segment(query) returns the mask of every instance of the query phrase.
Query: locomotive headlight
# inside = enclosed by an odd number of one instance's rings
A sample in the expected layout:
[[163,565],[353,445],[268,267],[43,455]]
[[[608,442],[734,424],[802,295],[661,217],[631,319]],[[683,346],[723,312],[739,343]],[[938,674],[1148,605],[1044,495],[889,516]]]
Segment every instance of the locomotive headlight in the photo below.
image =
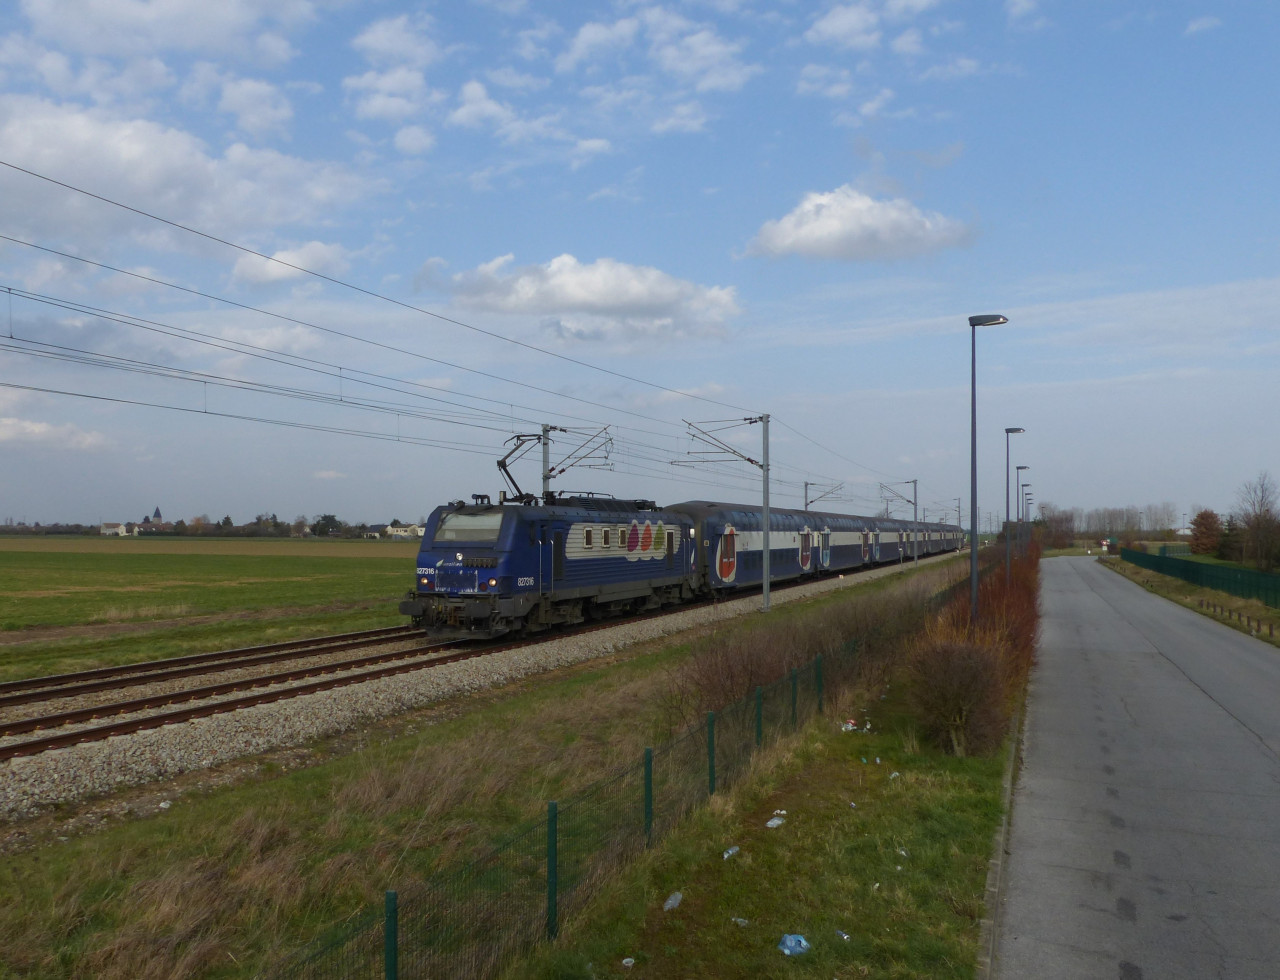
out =
[[491,588],[496,588],[498,583],[497,578],[490,578],[488,581],[488,586]]

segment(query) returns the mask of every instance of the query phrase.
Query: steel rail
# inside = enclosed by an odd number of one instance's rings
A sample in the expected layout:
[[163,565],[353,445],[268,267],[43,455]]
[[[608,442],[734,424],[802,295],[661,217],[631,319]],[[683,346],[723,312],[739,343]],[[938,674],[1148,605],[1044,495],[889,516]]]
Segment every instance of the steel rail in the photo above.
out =
[[118,735],[128,734],[314,693],[481,656],[497,651],[489,650],[475,650],[437,657],[427,661],[396,665],[258,693],[241,698],[230,699],[71,732],[0,746],[0,762],[91,741],[100,741]]
[[257,688],[285,684],[315,676],[359,669],[376,664],[422,656],[447,644],[437,643],[411,649],[370,655],[365,657],[310,666],[273,674],[269,674],[153,695],[137,699],[89,707],[37,717],[0,723],[0,738],[47,729],[184,702],[205,699]]
[[[317,638],[311,641],[297,641],[154,661],[36,679],[44,681],[67,681],[59,686],[44,686],[11,694],[0,693],[0,708],[11,706],[63,699],[101,691],[160,682],[166,680],[236,669],[312,655],[321,655],[389,642],[420,632],[413,627],[395,627],[359,633]],[[82,676],[99,678],[77,682]],[[150,671],[142,673],[131,672],[138,669]],[[360,637],[353,639],[340,639],[340,637]]]
[[314,646],[319,647],[364,642],[382,637],[391,637],[421,632],[416,627],[401,625],[370,630],[301,639],[228,650],[208,652],[127,664],[110,666],[63,674],[45,675],[0,683],[0,705],[25,703],[13,698],[16,693],[38,689],[49,689],[97,680],[138,674],[150,679],[145,672],[153,673],[182,666],[216,662],[223,660],[233,663],[238,659]]

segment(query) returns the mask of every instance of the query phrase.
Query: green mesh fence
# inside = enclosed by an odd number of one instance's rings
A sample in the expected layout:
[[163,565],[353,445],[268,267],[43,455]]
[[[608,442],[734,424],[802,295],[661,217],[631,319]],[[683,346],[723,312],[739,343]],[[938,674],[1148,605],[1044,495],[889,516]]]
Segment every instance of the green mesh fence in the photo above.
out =
[[415,893],[401,894],[398,966],[404,977],[482,977],[492,975],[514,955],[529,948],[545,934],[546,912],[546,824],[541,820],[495,847],[490,853],[454,873],[431,880]]
[[334,978],[350,978],[360,980],[384,977],[384,917],[381,910],[370,910],[354,921],[346,924],[309,945],[286,967],[273,974],[281,980],[330,980]]
[[[563,918],[582,908],[619,866],[671,831],[686,815],[706,803],[711,793],[727,791],[747,774],[755,754],[806,725],[852,674],[860,653],[858,641],[850,641],[832,654],[791,671],[776,682],[760,688],[649,753],[649,759],[617,771],[565,801],[549,804],[547,817],[504,840],[485,855],[456,871],[401,889],[393,925],[389,911],[371,909],[359,919],[311,944],[272,976],[285,980],[339,980],[393,977],[492,977],[541,940],[554,937]],[[934,609],[968,584],[963,581],[929,600]]]
[[1122,560],[1159,573],[1179,578],[1192,584],[1234,595],[1241,598],[1258,600],[1271,607],[1280,608],[1280,576],[1237,567],[1216,565],[1186,559],[1156,556],[1130,549],[1121,549],[1120,556]]

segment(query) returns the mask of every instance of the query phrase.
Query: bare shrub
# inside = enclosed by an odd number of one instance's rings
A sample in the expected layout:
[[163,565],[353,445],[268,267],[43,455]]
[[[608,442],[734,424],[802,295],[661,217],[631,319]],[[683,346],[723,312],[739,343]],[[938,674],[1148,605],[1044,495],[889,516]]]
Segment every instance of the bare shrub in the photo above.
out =
[[776,621],[718,630],[697,642],[691,656],[669,673],[667,689],[662,696],[672,731],[700,722],[708,711],[717,711],[751,695],[757,686],[768,686],[782,680],[791,669],[805,666],[822,654],[824,687],[827,695],[836,702],[849,687],[882,684],[900,658],[902,639],[923,626],[927,613],[927,597],[944,584],[949,572],[941,576],[923,575],[894,590],[853,597],[798,610]]
[[[925,735],[942,747],[959,755],[984,753],[995,748],[1002,739],[1014,706],[1022,695],[1033,663],[1039,624],[1038,595],[1039,543],[1034,541],[1013,563],[1007,580],[1002,568],[992,568],[980,582],[978,624],[970,623],[969,595],[958,596],[938,617],[916,647],[908,661],[909,699]],[[1003,556],[986,555],[986,565],[1003,564]]]
[[920,644],[908,663],[909,699],[924,735],[936,744],[958,756],[983,754],[996,748],[1002,739],[1008,722],[1007,700],[999,647],[934,639],[928,639]]

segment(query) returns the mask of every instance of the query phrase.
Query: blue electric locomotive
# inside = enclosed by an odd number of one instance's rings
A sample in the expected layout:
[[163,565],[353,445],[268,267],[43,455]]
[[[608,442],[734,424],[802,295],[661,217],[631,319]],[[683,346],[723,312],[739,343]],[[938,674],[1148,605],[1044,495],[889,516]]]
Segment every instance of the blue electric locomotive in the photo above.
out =
[[[658,508],[653,501],[574,496],[532,503],[495,505],[479,494],[472,505],[459,501],[437,508],[429,518],[418,558],[415,589],[400,603],[400,611],[434,637],[489,638],[515,631],[532,631],[665,606],[763,584],[763,516],[760,508],[700,500]],[[794,580],[960,549],[964,536],[957,526],[772,508],[770,515],[770,582]]]
[[494,505],[481,495],[472,506],[459,501],[436,509],[428,520],[418,558],[416,589],[400,603],[400,611],[433,635],[487,638],[520,629],[532,631],[682,602],[693,596],[692,521],[684,515],[658,510],[652,501],[574,496],[531,506]]

